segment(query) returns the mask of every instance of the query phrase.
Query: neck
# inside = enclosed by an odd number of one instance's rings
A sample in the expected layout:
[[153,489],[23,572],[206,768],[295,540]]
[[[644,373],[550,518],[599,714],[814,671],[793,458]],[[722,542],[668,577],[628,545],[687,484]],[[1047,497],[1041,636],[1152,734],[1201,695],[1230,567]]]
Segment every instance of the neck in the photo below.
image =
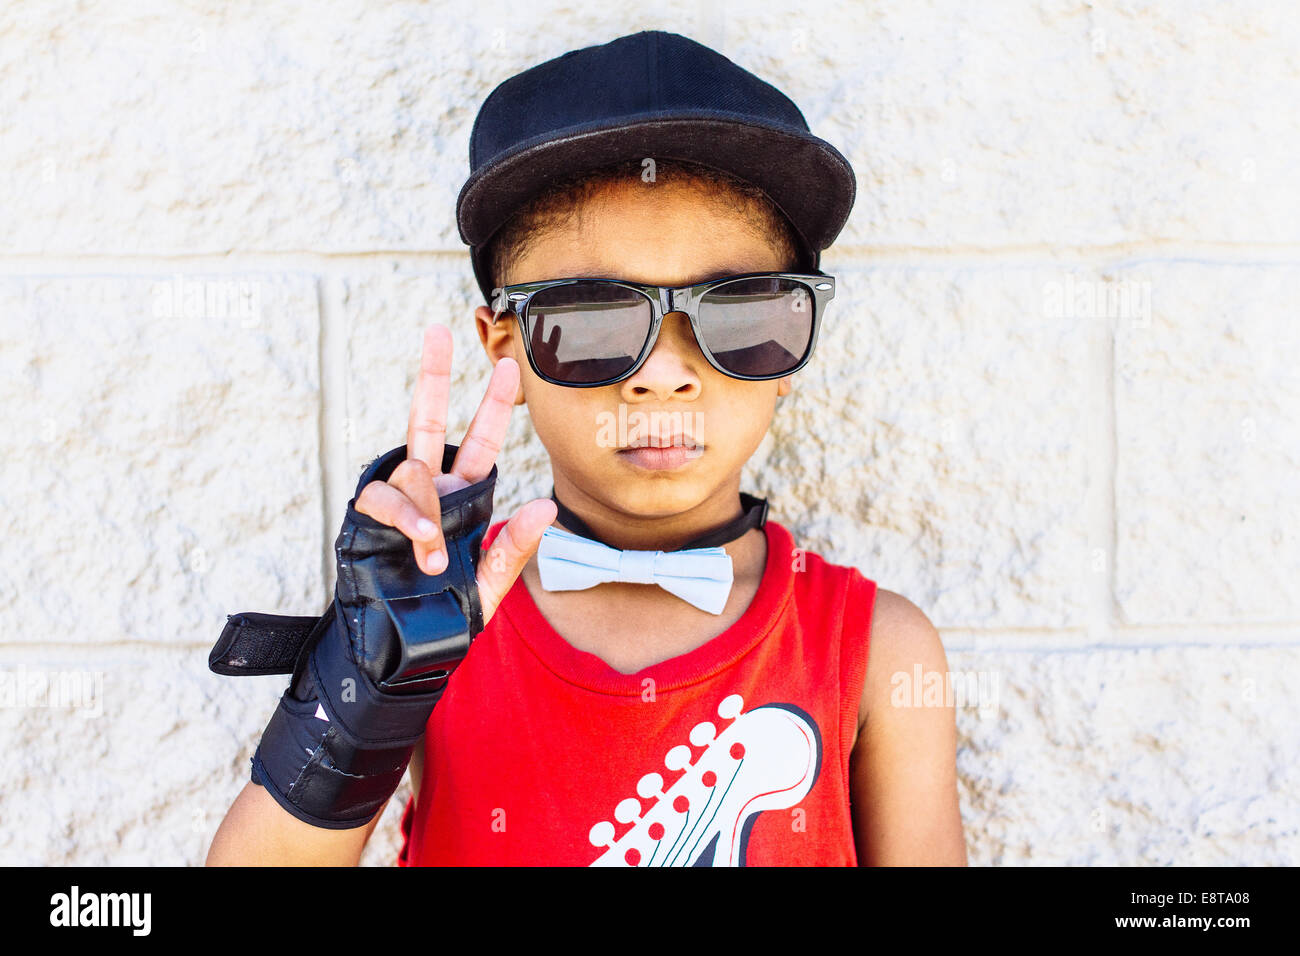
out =
[[[585,494],[574,486],[557,480],[554,493],[557,499],[595,534],[597,538],[612,547],[624,550],[675,550],[739,519],[745,513],[741,503],[738,475],[725,492],[710,496],[688,511],[665,515],[633,515],[610,507]],[[562,519],[557,519],[555,526],[575,534],[585,534],[586,530],[566,525]]]

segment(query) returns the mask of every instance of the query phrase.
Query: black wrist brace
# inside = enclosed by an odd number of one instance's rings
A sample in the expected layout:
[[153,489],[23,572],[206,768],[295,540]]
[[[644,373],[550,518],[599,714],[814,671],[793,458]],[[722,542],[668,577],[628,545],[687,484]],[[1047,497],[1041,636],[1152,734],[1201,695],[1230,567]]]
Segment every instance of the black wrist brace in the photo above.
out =
[[[293,674],[291,681],[270,720],[252,762],[252,781],[263,785],[286,811],[312,825],[336,830],[366,825],[395,791],[431,713],[450,676],[484,626],[476,579],[482,541],[491,517],[496,466],[484,480],[440,498],[442,528],[449,564],[440,575],[428,575],[416,565],[412,541],[399,531],[355,510],[356,498],[370,481],[387,479],[407,456],[405,444],[375,459],[362,474],[335,543],[338,573],[334,600],[320,618],[246,612],[230,616],[209,658],[209,669],[224,675]],[[441,470],[449,472],[458,446],[446,445]]]

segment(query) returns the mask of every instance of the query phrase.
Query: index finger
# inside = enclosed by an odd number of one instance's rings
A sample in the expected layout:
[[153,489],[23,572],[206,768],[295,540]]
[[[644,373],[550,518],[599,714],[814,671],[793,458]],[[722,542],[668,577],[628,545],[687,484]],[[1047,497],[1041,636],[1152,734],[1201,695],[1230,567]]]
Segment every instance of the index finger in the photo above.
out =
[[452,466],[452,473],[470,485],[482,480],[490,473],[507,431],[519,382],[519,367],[515,360],[507,356],[499,359],[494,366],[486,392],[460,446]]
[[420,370],[416,380],[407,431],[407,447],[408,459],[418,459],[426,465],[432,475],[440,475],[444,450],[450,387],[452,356],[452,331],[445,325],[434,323],[427,328],[424,335]]

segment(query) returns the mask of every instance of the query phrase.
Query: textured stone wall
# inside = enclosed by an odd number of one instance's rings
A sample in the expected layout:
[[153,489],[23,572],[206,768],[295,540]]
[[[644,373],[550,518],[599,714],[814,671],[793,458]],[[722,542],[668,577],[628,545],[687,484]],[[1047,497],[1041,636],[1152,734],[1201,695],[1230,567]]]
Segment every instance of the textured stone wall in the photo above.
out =
[[[541,60],[640,29],[671,29],[708,43],[792,95],[813,128],[850,157],[860,188],[852,219],[822,263],[840,284],[813,363],[801,373],[745,479],[806,546],[914,600],[940,627],[952,669],[989,676],[993,706],[958,708],[960,793],[972,864],[1300,864],[1300,588],[1300,324],[1300,24],[1287,3],[1158,2],[665,2],[635,13],[617,5],[352,2],[19,2],[0,5],[0,503],[6,522],[0,574],[0,666],[9,681],[86,678],[62,706],[0,706],[0,863],[199,864],[238,788],[284,678],[222,679],[206,671],[206,655],[230,611],[320,612],[334,582],[330,545],[362,464],[403,439],[422,331],[434,319],[456,329],[452,436],[463,434],[490,370],[470,321],[479,297],[453,217],[476,109],[497,82]],[[503,455],[498,514],[549,490],[547,458],[519,412]],[[405,783],[367,849],[364,864],[392,862]]]

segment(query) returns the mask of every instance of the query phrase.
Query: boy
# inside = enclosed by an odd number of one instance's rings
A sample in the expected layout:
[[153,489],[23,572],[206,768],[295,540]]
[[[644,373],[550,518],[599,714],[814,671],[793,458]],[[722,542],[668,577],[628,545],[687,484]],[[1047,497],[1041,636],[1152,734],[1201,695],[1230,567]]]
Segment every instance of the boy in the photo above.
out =
[[[476,310],[476,331],[494,367],[486,394],[450,468],[443,469],[451,359],[448,329],[428,328],[403,460],[387,477],[361,486],[354,510],[410,538],[412,559],[426,575],[442,574],[463,545],[448,538],[448,502],[489,480],[513,405],[524,404],[553,464],[554,492],[488,529],[474,576],[484,623],[409,753],[413,795],[404,812],[401,865],[461,863],[611,865],[965,864],[955,777],[955,730],[952,707],[890,707],[891,675],[947,671],[938,634],[920,609],[857,573],[802,551],[759,499],[740,494],[740,474],[812,349],[834,282],[817,271],[819,252],[838,234],[852,204],[853,174],[836,150],[811,135],[789,99],[717,54],[673,33],[646,32],[570,53],[503,83],[486,101],[471,136],[471,173],[457,211],[488,306]],[[380,813],[322,816],[349,801],[319,802],[309,812],[255,759],[254,776],[217,832],[208,863],[356,863]]]

